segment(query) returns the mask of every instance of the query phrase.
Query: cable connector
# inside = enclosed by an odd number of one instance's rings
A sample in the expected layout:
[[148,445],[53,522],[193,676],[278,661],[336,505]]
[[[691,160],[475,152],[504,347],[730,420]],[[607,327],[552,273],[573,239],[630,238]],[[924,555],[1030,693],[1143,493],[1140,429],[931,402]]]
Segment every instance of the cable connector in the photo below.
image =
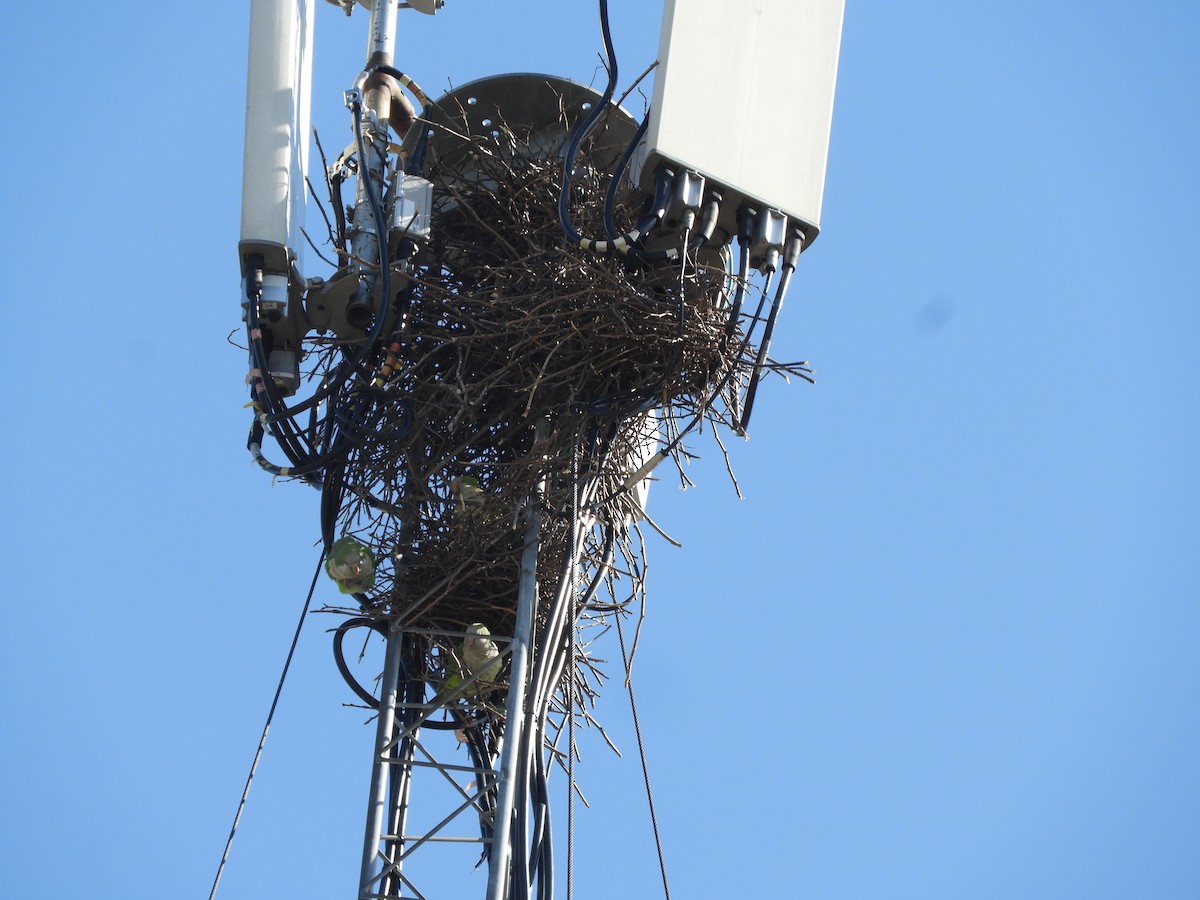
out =
[[768,209],[759,214],[755,222],[750,252],[751,266],[766,274],[777,270],[787,231],[787,216],[775,209]]
[[293,395],[298,388],[300,381],[299,362],[297,353],[291,350],[272,350],[268,356],[268,373],[275,383],[286,396]]
[[247,308],[250,302],[257,299],[257,311],[260,322],[269,323],[278,323],[284,314],[288,304],[289,289],[288,276],[280,274],[264,274],[261,268],[256,268],[249,271],[243,282],[245,298],[242,303],[243,309]]
[[705,198],[703,211],[695,237],[696,246],[706,246],[712,238],[720,212],[720,207],[723,197],[722,192],[717,189],[709,189]]
[[265,264],[262,254],[258,253],[246,254],[244,262],[243,284],[244,296],[248,301],[261,294],[263,287],[264,270]]
[[737,236],[737,241],[740,247],[748,249],[750,244],[754,223],[758,216],[758,210],[748,203],[743,203],[738,209],[736,214]]
[[790,231],[783,255],[783,268],[794,271],[798,263],[798,259],[803,249],[805,238],[805,233],[801,230],[793,227]]
[[693,228],[704,197],[705,177],[693,170],[684,170],[674,177],[671,194],[664,223],[667,228],[690,232]]
[[673,188],[675,184],[675,171],[663,163],[655,173],[656,188],[653,203],[653,207],[642,221],[643,225],[652,220],[654,224],[640,229],[645,232],[661,223],[669,208]]

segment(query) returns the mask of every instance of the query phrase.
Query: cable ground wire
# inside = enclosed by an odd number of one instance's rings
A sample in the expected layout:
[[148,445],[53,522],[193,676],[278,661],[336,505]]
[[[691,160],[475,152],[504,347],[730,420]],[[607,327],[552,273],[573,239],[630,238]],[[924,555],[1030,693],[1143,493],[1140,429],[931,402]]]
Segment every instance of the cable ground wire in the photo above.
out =
[[666,900],[670,900],[670,894],[665,859],[651,788],[651,783],[642,735],[640,727],[630,671],[631,659],[627,652],[619,615],[615,619],[623,660],[626,668],[627,684],[633,721],[641,763],[651,821]]
[[214,880],[208,900],[214,900],[247,799],[251,784],[256,771],[294,654],[306,618],[325,557],[324,550],[319,557],[316,569],[278,682],[246,782]]

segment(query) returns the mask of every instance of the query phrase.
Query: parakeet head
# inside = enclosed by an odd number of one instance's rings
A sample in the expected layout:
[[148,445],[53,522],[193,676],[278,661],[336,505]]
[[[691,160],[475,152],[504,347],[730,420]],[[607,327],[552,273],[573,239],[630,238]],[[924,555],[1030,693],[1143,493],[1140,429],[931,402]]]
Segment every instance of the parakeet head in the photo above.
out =
[[451,488],[452,492],[463,497],[469,498],[483,492],[479,481],[476,477],[469,475],[463,475],[457,476],[451,480]]
[[490,637],[490,630],[484,625],[480,623],[473,623],[465,629],[469,636],[464,639],[464,644],[467,649],[471,650],[481,646],[485,643],[484,639]]
[[501,654],[496,643],[490,636],[490,630],[481,623],[473,623],[465,629],[466,633],[462,646],[462,657],[468,671],[475,676],[477,682],[480,686],[493,684],[499,676],[502,664]]
[[341,593],[360,593],[369,589],[374,585],[375,575],[375,559],[371,549],[351,536],[345,536],[332,543],[325,565],[326,572],[338,585]]

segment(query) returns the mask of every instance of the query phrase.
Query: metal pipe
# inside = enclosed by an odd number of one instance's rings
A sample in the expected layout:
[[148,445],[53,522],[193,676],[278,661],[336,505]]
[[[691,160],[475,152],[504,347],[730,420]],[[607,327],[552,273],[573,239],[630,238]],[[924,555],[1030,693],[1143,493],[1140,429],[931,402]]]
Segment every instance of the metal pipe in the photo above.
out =
[[[406,708],[399,716],[404,723],[403,734],[397,735],[394,750],[395,761],[389,771],[389,797],[392,833],[400,837],[395,841],[389,841],[384,856],[388,868],[395,866],[408,854],[402,846],[404,832],[406,828],[410,794],[414,748],[420,746],[414,737],[418,726],[411,725],[416,713]],[[414,678],[418,663],[412,648],[413,636],[407,632],[402,649],[403,668],[406,676],[404,695],[407,700],[424,693],[424,683]],[[391,889],[391,879],[387,876],[383,880],[386,888]]]
[[[379,65],[393,66],[394,61],[395,37],[398,9],[397,0],[376,0],[372,5],[368,36],[366,69]],[[388,117],[391,91],[390,86],[382,76],[377,75],[369,79],[364,94],[364,98],[366,105],[380,115],[382,121],[386,122]]]
[[[498,794],[490,858],[487,900],[505,900],[509,882],[509,870],[513,849],[510,845],[515,798],[520,787],[516,774],[521,769],[519,752],[521,747],[529,663],[537,602],[537,560],[540,543],[541,512],[540,505],[545,486],[544,475],[536,485],[526,512],[529,519],[521,561],[515,635],[512,650],[510,685],[506,706],[505,727],[498,779]],[[538,433],[544,434],[544,423],[539,423]],[[535,438],[535,448],[541,444]]]
[[[374,72],[364,80],[360,74],[356,87],[361,83],[363,112],[362,128],[365,157],[358,160],[359,172],[356,182],[355,201],[352,217],[352,253],[358,259],[359,285],[348,311],[352,324],[363,327],[371,321],[373,309],[370,296],[376,280],[374,272],[381,259],[381,242],[387,241],[387,234],[377,234],[378,227],[372,208],[372,199],[368,195],[368,181],[376,193],[375,202],[382,206],[387,155],[388,131],[392,89],[383,75]],[[375,0],[371,10],[365,71],[379,64],[391,66],[393,62],[398,8],[395,0]],[[381,298],[384,308],[391,298]]]
[[374,872],[388,807],[389,762],[387,758],[395,725],[395,715],[403,646],[403,632],[394,626],[389,629],[381,688],[373,766],[369,794],[369,802],[359,889],[360,899],[371,894],[370,884],[377,879]]

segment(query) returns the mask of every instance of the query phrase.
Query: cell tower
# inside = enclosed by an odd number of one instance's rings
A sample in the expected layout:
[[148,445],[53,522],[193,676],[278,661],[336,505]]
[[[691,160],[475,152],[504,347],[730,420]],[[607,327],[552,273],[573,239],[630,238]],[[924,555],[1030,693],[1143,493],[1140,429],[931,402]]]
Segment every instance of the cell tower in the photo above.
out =
[[[843,0],[666,0],[652,102],[640,123],[614,103],[619,78],[605,0],[597,3],[609,76],[601,92],[554,75],[501,75],[466,84],[433,101],[396,64],[397,17],[406,9],[434,16],[443,0],[357,0],[369,18],[367,59],[344,96],[354,141],[322,159],[304,233],[314,0],[252,0],[240,258],[253,416],[248,448],[263,470],[317,487],[324,568],[346,598],[333,639],[335,662],[357,700],[375,712],[375,737],[358,899],[438,898],[436,871],[448,865],[487,865],[487,900],[552,897],[555,867],[549,787],[555,768],[573,781],[573,730],[589,726],[601,668],[581,634],[616,628],[642,598],[642,529],[651,474],[659,464],[679,465],[685,439],[703,425],[744,434],[764,372],[809,376],[802,364],[780,364],[768,357],[771,338],[792,272],[818,231],[842,17]],[[301,272],[302,249],[317,222],[326,233],[327,274]],[[376,643],[383,662],[362,654],[363,643]],[[355,0],[327,0],[351,16]]]

